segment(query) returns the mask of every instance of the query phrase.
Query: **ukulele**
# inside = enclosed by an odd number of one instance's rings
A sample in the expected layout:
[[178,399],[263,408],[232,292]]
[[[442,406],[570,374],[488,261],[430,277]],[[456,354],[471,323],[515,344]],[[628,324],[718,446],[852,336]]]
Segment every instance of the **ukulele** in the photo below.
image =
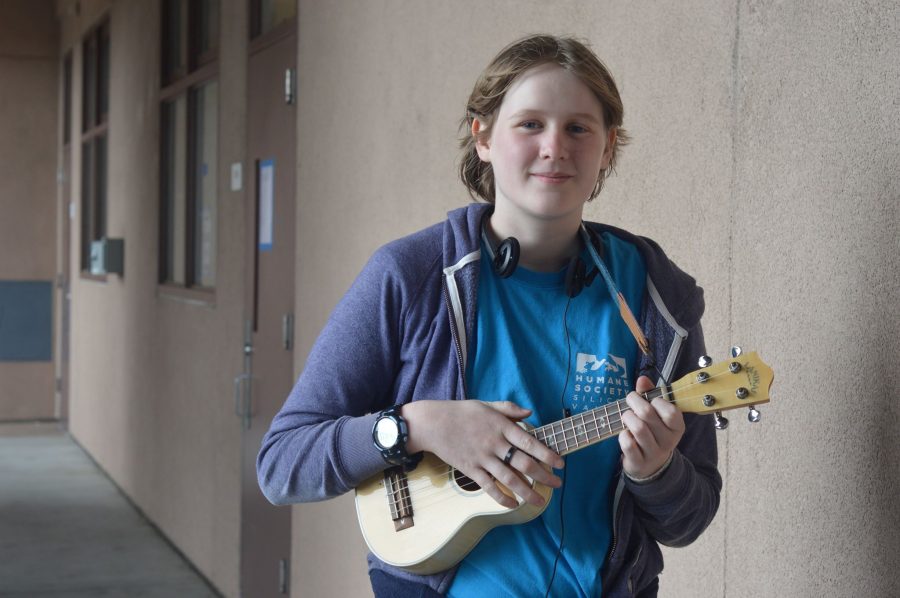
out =
[[[526,503],[500,483],[500,490],[517,499],[517,507],[510,508],[500,505],[473,481],[432,454],[427,453],[414,470],[405,473],[401,467],[392,467],[368,479],[356,489],[355,503],[361,530],[369,549],[382,561],[418,574],[430,574],[450,568],[462,560],[488,531],[500,525],[524,523],[540,515],[549,503],[553,489],[530,480],[532,486],[546,501],[541,507]],[[715,413],[715,427],[721,431],[729,423],[720,412],[741,407],[749,408],[748,420],[758,422],[761,417],[755,406],[769,401],[768,393],[774,377],[771,368],[761,361],[755,352],[744,355],[736,346],[732,351],[733,358],[713,365],[708,356],[700,359],[700,369],[682,377],[669,386],[655,388],[640,395],[648,401],[661,396],[685,413]],[[630,409],[623,399],[535,428],[526,428],[529,433],[562,456],[615,436],[625,430],[621,415]]]

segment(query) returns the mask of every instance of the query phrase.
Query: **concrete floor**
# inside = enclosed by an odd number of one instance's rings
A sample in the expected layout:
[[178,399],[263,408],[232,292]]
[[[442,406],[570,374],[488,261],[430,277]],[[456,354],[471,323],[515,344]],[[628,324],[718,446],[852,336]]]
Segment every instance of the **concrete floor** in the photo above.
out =
[[206,597],[219,595],[132,505],[75,442],[55,424],[0,424],[0,597]]

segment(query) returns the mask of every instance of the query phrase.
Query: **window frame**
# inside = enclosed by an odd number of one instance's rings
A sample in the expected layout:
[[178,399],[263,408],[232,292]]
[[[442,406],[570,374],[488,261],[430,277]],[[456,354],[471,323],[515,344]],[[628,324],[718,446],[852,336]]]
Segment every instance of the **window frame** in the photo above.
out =
[[249,53],[253,54],[273,44],[290,35],[296,30],[297,22],[297,10],[296,6],[294,15],[287,18],[266,31],[262,31],[262,0],[248,0],[249,6],[248,34],[249,42]]
[[[196,195],[197,181],[196,177],[198,140],[196,135],[197,91],[207,84],[218,81],[219,69],[219,43],[221,16],[221,3],[214,12],[220,18],[215,28],[217,42],[206,52],[200,52],[202,0],[164,0],[162,4],[161,25],[161,62],[159,108],[160,112],[159,187],[159,242],[157,282],[163,294],[209,302],[214,299],[217,270],[212,286],[202,286],[197,268],[197,207],[200,200]],[[183,94],[186,100],[186,116],[184,124],[186,131],[184,193],[184,282],[175,281],[169,269],[171,251],[174,246],[169,234],[170,199],[167,195],[168,183],[167,165],[175,159],[169,152],[167,123],[165,116],[166,105],[173,104]],[[172,69],[166,53],[173,35],[169,25],[172,7],[186,2],[186,21],[177,33],[187,50],[183,69]],[[221,118],[216,118],[216,160],[218,160],[218,135]],[[218,252],[219,241],[217,233],[214,252]],[[215,224],[218,230],[218,213]],[[214,255],[216,266],[219,262]],[[221,96],[217,93],[216,102]]]
[[65,149],[70,146],[72,139],[73,104],[72,97],[74,78],[74,66],[73,51],[70,49],[65,52],[62,65],[62,88],[63,86],[62,111],[63,128],[62,135],[62,144]]
[[[107,14],[85,33],[80,42],[81,54],[81,122],[79,139],[81,151],[81,192],[80,197],[81,211],[80,226],[81,236],[79,264],[80,278],[105,282],[107,275],[95,275],[90,272],[90,252],[91,242],[105,237],[108,208],[108,159],[111,47],[111,34],[110,19]],[[102,162],[96,159],[101,142],[105,148]],[[89,168],[84,168],[87,160]]]

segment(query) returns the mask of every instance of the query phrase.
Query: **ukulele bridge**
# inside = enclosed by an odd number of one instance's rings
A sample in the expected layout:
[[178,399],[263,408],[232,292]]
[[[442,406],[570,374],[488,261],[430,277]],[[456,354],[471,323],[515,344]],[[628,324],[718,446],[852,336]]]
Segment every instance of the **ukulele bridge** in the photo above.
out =
[[384,471],[384,484],[392,518],[396,531],[398,532],[414,526],[413,512],[409,490],[408,479],[402,467],[393,467]]

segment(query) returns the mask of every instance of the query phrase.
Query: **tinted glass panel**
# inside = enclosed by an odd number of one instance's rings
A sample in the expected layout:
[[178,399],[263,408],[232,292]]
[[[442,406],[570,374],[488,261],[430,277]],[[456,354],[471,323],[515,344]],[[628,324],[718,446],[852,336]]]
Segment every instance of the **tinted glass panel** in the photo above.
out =
[[185,74],[187,70],[187,26],[188,4],[187,0],[167,0],[164,9],[163,56],[163,79],[166,84]]
[[194,267],[196,284],[207,287],[214,287],[215,279],[216,225],[217,199],[217,126],[218,121],[217,102],[217,82],[213,81],[195,90],[194,138],[196,142],[195,171],[195,194]]
[[71,53],[66,56],[64,63],[63,78],[63,144],[68,145],[71,140],[71,123],[72,113],[71,115],[72,101],[71,95],[72,89],[72,57]]
[[296,0],[260,0],[260,18],[259,16],[260,29],[259,34],[264,34],[284,22],[296,15]]
[[90,204],[92,195],[91,190],[92,173],[93,165],[91,148],[93,144],[90,141],[82,143],[81,150],[81,216],[81,270],[89,269],[90,246],[91,236],[91,211]]
[[219,0],[201,0],[199,30],[198,51],[201,55],[216,48],[218,44],[219,4]]
[[82,105],[83,111],[82,117],[83,129],[86,131],[93,127],[95,123],[96,93],[96,63],[97,51],[96,38],[92,36],[83,44],[83,101]]
[[97,113],[96,117],[98,123],[105,122],[108,111],[109,99],[109,76],[110,54],[110,40],[108,27],[104,25],[99,32],[98,47],[98,58]]
[[164,206],[163,215],[165,220],[163,225],[165,262],[162,275],[163,281],[185,284],[186,187],[187,123],[187,97],[183,95],[170,102],[163,104],[163,132],[164,156],[162,181]]
[[95,178],[94,223],[93,239],[98,240],[102,238],[106,235],[105,225],[106,221],[106,203],[107,175],[107,137],[104,135],[99,137],[94,138]]

